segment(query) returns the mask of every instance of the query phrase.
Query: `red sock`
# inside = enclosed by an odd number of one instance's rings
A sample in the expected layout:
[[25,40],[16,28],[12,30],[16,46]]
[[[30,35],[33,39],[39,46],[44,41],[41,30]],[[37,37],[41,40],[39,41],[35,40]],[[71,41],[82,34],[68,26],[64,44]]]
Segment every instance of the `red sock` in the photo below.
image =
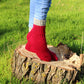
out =
[[33,26],[32,30],[28,33],[27,38],[28,42],[25,47],[27,50],[33,52],[37,54],[37,55],[40,59],[45,61],[58,60],[58,59],[54,53],[50,51],[47,47],[47,45],[45,37],[45,26],[41,26],[33,25]]
[[[51,56],[47,48],[46,40],[45,39],[44,35],[45,31],[44,33],[45,27],[46,26],[39,26],[33,25],[33,28],[32,29],[27,36],[28,42],[25,47],[27,50],[32,52],[36,53],[39,58],[44,61],[51,61]],[[30,36],[30,34],[31,34],[31,35]]]

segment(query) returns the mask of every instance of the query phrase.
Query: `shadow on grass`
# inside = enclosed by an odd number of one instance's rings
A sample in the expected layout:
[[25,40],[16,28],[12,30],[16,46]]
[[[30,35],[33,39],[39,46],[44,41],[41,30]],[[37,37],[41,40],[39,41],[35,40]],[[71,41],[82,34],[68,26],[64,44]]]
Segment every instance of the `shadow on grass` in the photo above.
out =
[[9,84],[10,81],[8,80],[6,80],[5,84]]
[[9,80],[5,78],[6,79],[2,79],[0,82],[0,84],[10,84],[10,81]]
[[23,21],[25,22],[23,24],[19,22],[16,21],[16,25],[17,24],[15,29],[15,27],[11,28],[10,25],[5,28],[5,24],[0,30],[0,51],[7,50],[7,44],[10,45],[11,45],[18,41],[19,42],[21,38],[23,41],[24,37],[25,39],[28,32],[28,22]]
[[13,31],[12,29],[0,29],[0,36],[5,34],[5,33]]
[[1,27],[0,28],[0,39],[1,37],[1,36],[7,33],[10,33],[15,31],[18,32],[25,32],[27,30],[28,26],[28,22],[22,21],[24,22],[16,21],[14,24],[16,25],[13,25],[17,27],[11,27],[11,24],[5,25]]

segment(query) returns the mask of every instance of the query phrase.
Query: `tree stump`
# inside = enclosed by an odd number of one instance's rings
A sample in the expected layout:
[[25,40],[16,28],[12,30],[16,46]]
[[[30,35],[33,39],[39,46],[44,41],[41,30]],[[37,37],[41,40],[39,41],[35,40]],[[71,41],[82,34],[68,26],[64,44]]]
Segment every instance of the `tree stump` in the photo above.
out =
[[[35,53],[30,52],[26,50],[25,49],[25,45],[20,46],[15,50],[14,55],[12,59],[11,65],[12,67],[12,71],[13,75],[21,81],[24,77],[27,80],[31,79],[33,81],[37,84],[64,84],[67,82],[70,84],[74,81],[76,77],[78,72],[81,68],[81,66],[84,66],[84,54],[82,54],[79,56],[77,56],[76,53],[74,53],[67,47],[68,46],[61,43],[56,47],[48,45],[48,48],[55,53],[57,54],[55,55],[57,55],[59,59],[58,61],[54,61],[48,62],[40,60]],[[82,71],[84,71],[83,69]]]

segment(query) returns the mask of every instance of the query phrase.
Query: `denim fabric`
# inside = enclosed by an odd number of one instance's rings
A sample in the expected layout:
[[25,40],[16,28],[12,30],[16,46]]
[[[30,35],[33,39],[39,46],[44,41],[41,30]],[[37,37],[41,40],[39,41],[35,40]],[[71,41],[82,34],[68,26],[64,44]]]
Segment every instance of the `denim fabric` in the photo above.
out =
[[33,27],[34,18],[35,6],[35,0],[30,0],[30,9],[29,22],[29,27],[33,28],[31,27]]
[[30,0],[30,12],[29,23],[29,27],[33,27],[34,18],[38,19],[39,20],[46,20],[47,14],[48,11],[51,4],[51,0]]

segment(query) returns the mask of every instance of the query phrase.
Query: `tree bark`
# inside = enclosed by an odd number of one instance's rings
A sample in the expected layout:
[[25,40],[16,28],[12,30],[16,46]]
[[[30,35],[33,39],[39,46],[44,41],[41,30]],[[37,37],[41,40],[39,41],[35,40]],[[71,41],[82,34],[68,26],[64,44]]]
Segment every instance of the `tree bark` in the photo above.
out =
[[81,69],[81,65],[82,67],[82,71],[84,71],[84,67],[83,69],[84,63],[84,54],[82,54],[79,56],[77,56],[76,53],[74,53],[67,47],[68,46],[61,43],[56,47],[55,47],[48,45],[48,48],[55,53],[57,54],[55,55],[57,55],[59,59],[58,61],[54,61],[48,62],[40,60],[36,54],[28,51],[26,50],[25,49],[25,45],[20,46],[15,50],[14,55],[12,58],[11,67],[12,65],[12,72],[15,77],[22,81],[23,77],[24,78],[27,80],[31,79],[33,81],[37,84],[64,84],[67,82],[71,84],[75,79],[79,70]]

